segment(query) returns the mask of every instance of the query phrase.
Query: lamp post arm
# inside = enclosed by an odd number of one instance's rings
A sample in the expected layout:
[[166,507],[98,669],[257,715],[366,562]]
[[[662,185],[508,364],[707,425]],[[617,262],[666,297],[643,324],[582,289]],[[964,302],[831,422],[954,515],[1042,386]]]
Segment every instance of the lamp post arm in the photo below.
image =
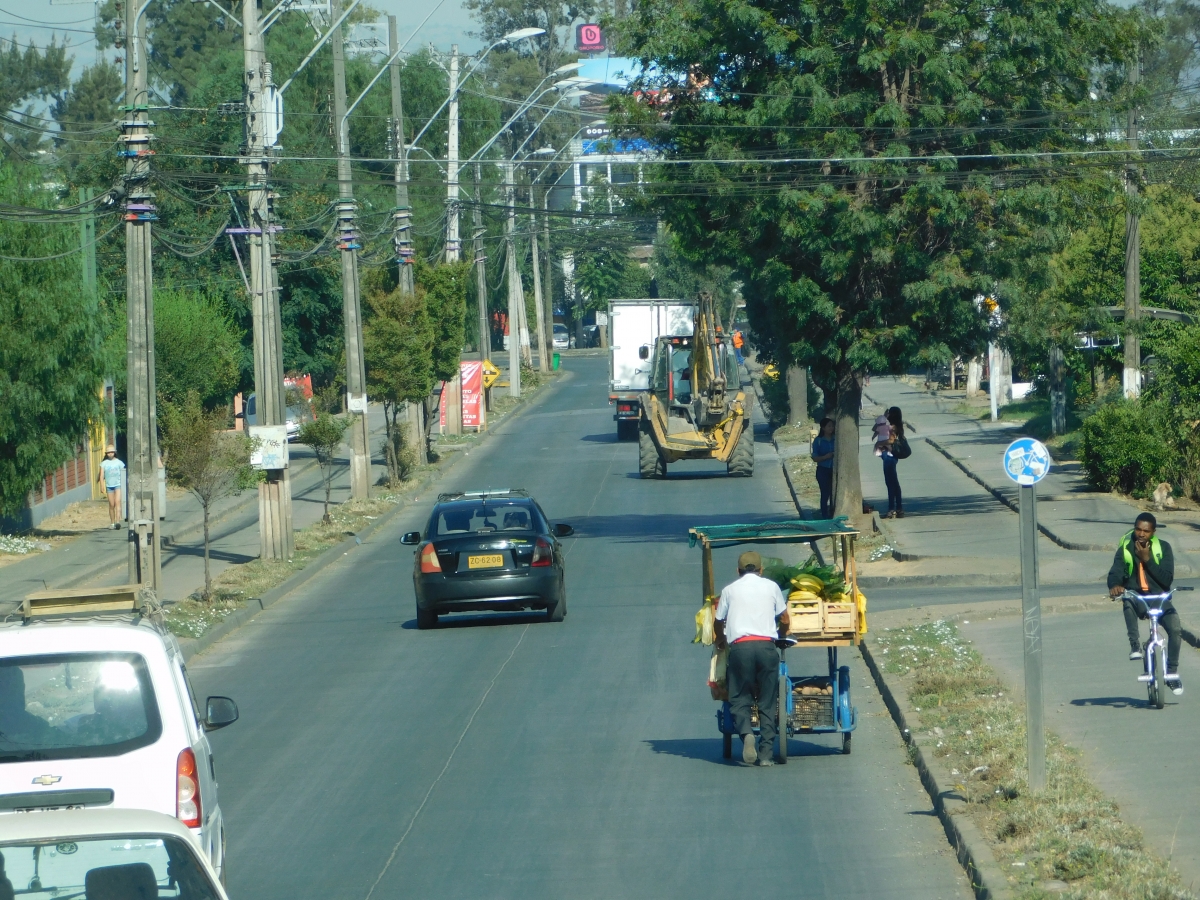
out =
[[278,95],[282,95],[299,74],[311,61],[322,47],[363,0],[354,0],[343,12],[317,44],[313,47],[294,72],[277,92]]
[[409,145],[410,150],[417,149],[418,142],[445,108],[450,104],[457,93],[461,92],[462,86],[466,81],[479,67],[490,52],[501,44],[508,43],[507,39],[501,39],[490,45],[469,70],[460,78],[458,88],[454,95],[450,95],[437,109],[418,133]]
[[530,108],[543,96],[556,88],[552,86],[538,94],[527,99],[501,128],[482,146],[468,159],[464,161],[460,169],[484,155],[518,118]]

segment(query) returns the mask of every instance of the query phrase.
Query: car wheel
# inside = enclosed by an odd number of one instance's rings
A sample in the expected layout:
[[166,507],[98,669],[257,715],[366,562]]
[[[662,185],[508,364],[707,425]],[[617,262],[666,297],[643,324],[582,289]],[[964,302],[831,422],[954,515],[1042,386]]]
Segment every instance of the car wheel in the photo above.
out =
[[551,622],[561,622],[565,619],[566,611],[566,596],[565,589],[560,588],[559,598],[553,605],[547,608],[547,620]]
[[417,606],[416,611],[416,616],[417,626],[419,630],[424,630],[436,628],[438,624],[438,613],[431,610],[424,610]]

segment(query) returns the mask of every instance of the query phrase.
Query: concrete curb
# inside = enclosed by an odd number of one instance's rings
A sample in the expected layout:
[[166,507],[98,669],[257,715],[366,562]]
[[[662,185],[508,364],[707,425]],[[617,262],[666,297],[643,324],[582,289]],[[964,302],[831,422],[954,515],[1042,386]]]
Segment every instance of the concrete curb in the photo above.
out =
[[880,588],[893,587],[984,587],[995,586],[1020,588],[1020,574],[967,574],[928,575],[895,575],[859,576],[857,580],[860,587]]
[[1011,900],[1013,895],[985,837],[967,814],[967,802],[957,793],[943,789],[941,785],[954,783],[922,738],[911,731],[909,721],[912,711],[904,697],[894,692],[870,650],[868,641],[859,644],[860,652],[891,715],[909,750],[910,757],[929,796],[947,837],[971,883],[971,887],[978,900]]
[[[999,490],[986,481],[932,438],[926,437],[925,442],[986,490],[997,500],[1014,512],[1018,512],[1018,506]],[[1115,551],[1115,545],[1086,544],[1070,541],[1060,537],[1050,528],[1039,521],[1038,530],[1061,548],[1076,551]],[[1051,497],[1041,499],[1056,499]]]
[[[356,547],[365,543],[365,539],[390,522],[403,510],[407,510],[413,497],[449,473],[464,454],[455,453],[448,456],[444,465],[429,469],[412,484],[405,488],[403,497],[397,504],[359,532],[332,546],[280,584],[264,592],[262,596],[248,600],[247,605],[226,617],[197,638],[178,638],[185,662],[202,652],[305,584]],[[498,424],[502,424],[518,417],[532,406],[524,397]],[[487,444],[495,432],[489,429],[472,449],[477,449]],[[550,388],[560,385],[569,379],[570,375],[563,375]],[[539,393],[539,399],[547,394]]]

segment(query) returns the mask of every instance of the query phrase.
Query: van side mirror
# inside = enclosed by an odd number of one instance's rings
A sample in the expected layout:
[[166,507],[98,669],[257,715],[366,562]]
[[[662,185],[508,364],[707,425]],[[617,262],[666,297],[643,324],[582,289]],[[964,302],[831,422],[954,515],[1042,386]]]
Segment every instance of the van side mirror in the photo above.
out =
[[419,531],[404,533],[400,541],[402,545],[416,545],[420,543],[421,539],[421,535]]
[[244,412],[240,412],[240,411],[235,414],[235,418],[238,419],[243,419],[246,417],[245,416]]
[[206,731],[213,731],[231,724],[239,719],[239,712],[236,703],[228,697],[216,696],[209,696],[206,701],[206,712],[203,724]]
[[553,525],[553,530],[556,537],[564,537],[572,535],[574,532],[573,527],[567,524],[561,523]]
[[642,345],[638,351],[638,355],[640,360],[648,360],[650,353],[650,349],[648,345]]

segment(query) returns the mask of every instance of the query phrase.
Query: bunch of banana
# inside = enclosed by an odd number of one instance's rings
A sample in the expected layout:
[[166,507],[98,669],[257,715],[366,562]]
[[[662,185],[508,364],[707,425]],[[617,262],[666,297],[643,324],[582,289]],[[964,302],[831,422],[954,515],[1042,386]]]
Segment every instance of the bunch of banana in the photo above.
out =
[[820,578],[812,574],[804,573],[791,578],[791,584],[795,591],[805,591],[819,596],[825,591],[825,584]]

